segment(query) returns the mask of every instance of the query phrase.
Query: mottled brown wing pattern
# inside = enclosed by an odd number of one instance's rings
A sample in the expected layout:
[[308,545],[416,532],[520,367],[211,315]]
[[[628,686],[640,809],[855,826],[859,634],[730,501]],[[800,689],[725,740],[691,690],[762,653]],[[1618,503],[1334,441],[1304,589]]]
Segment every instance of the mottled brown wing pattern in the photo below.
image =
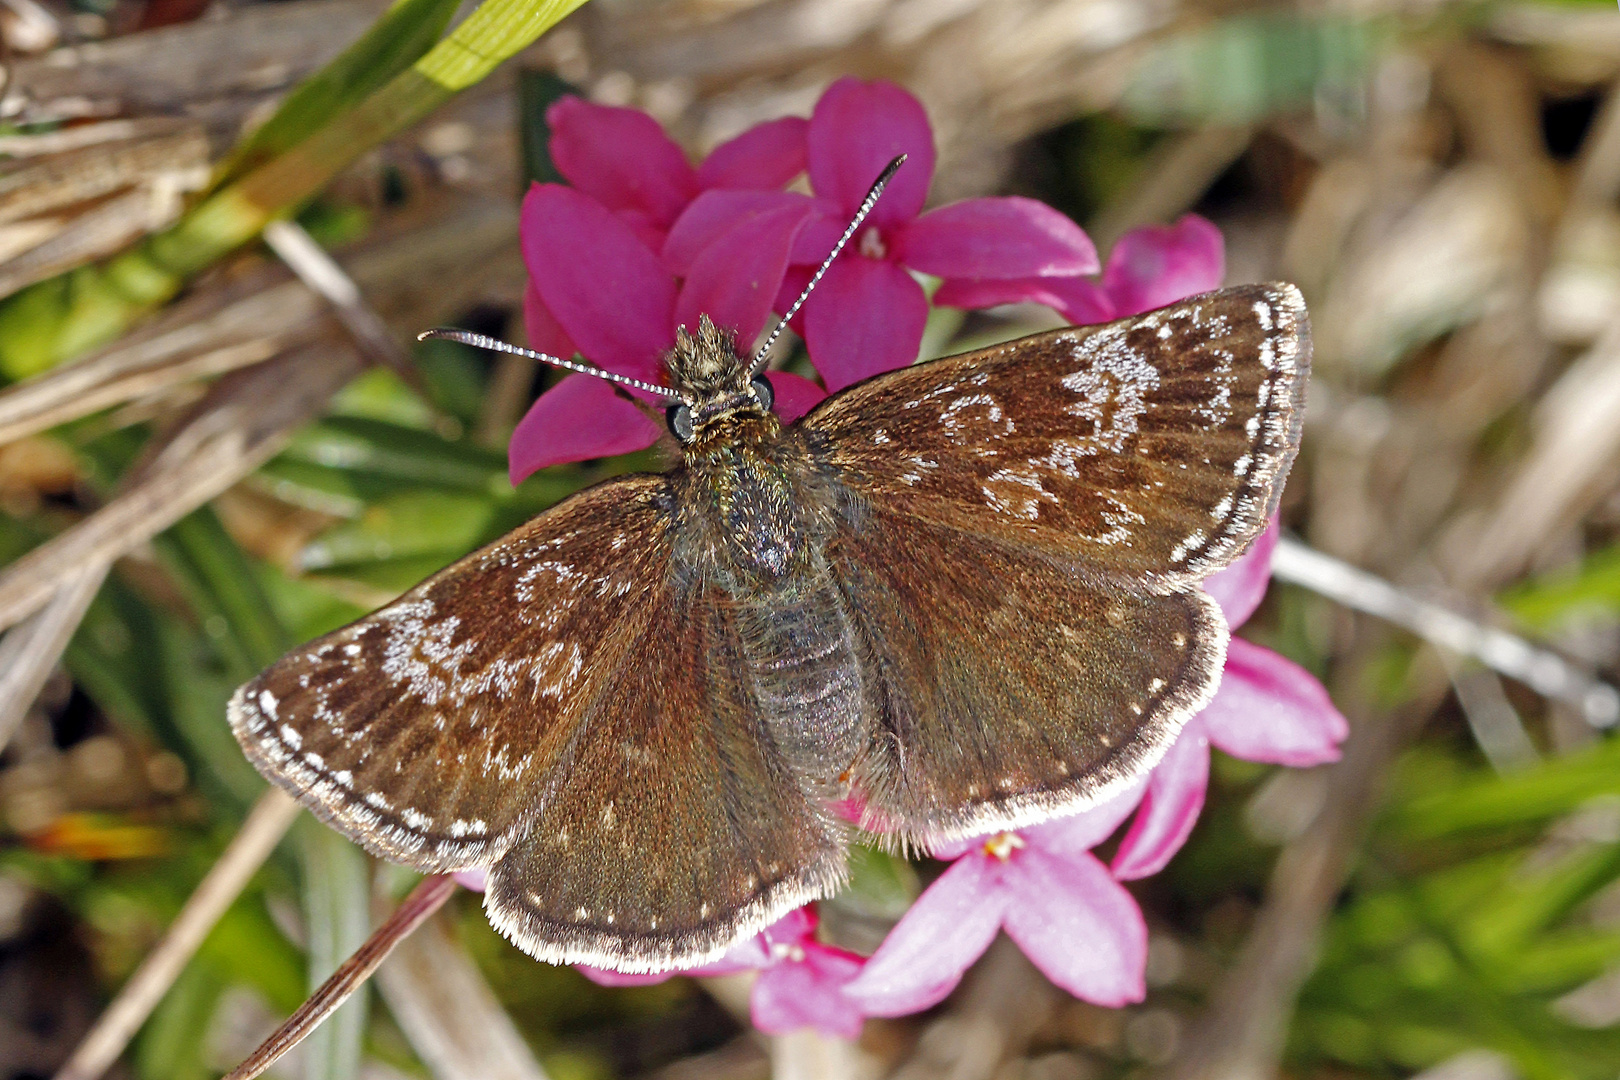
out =
[[540,960],[585,962],[622,971],[649,971],[704,962],[801,904],[834,891],[844,875],[844,837],[823,806],[810,800],[773,741],[748,682],[729,603],[718,590],[695,583],[670,585],[629,651],[635,660],[613,669],[543,793],[531,828],[492,870],[484,903],[492,924]]
[[1217,686],[1228,635],[1217,605],[1195,585],[1156,594],[1102,587],[1025,545],[1004,544],[874,506],[836,537],[829,552],[851,613],[862,632],[867,677],[880,704],[871,743],[855,774],[870,826],[921,844],[1012,828],[1100,802],[1142,776],[1162,755],[1190,716],[1205,705]]
[[542,959],[644,971],[714,957],[738,938],[836,886],[842,875],[843,839],[823,809],[810,801],[779,755],[743,677],[727,609],[674,564],[668,487],[664,478],[641,477],[609,482],[581,493],[358,622],[293,652],[236,692],[229,709],[233,729],[257,767],[333,826],[377,855],[429,872],[491,866],[485,902],[493,923],[523,949]]
[[1072,560],[1087,574],[1159,590],[1202,577],[1232,560],[1264,527],[1298,443],[1311,348],[1303,300],[1291,285],[1236,286],[1116,323],[1066,329],[881,375],[827,401],[802,422],[846,483],[876,504],[898,506],[912,516],[975,534],[1024,544]]
[[487,864],[515,842],[548,770],[574,735],[579,718],[654,612],[648,586],[665,576],[670,545],[663,478],[636,477],[591,488],[434,576],[370,616],[293,651],[236,692],[228,710],[233,731],[256,766],[329,823],[377,855],[432,873]]

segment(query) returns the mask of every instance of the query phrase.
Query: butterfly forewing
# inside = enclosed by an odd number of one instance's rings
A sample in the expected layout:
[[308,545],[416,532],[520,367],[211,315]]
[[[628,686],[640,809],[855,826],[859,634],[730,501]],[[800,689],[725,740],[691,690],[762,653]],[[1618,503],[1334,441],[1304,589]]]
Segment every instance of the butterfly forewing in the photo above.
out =
[[699,961],[834,884],[841,874],[842,845],[824,810],[810,802],[777,752],[738,667],[734,634],[713,594],[674,567],[669,491],[665,479],[639,476],[591,488],[449,568],[376,613],[292,653],[238,691],[229,709],[233,728],[257,766],[334,826],[376,854],[429,872],[491,866],[486,904],[495,924],[536,957],[640,970]]
[[1216,686],[1227,643],[1227,629],[1213,601],[1198,588],[1136,594],[1097,584],[1039,553],[874,507],[833,543],[831,556],[865,641],[868,679],[880,704],[870,747],[856,774],[869,826],[922,844],[1022,825],[1100,801],[1140,777],[1158,760],[1188,718],[1206,703]]
[[1298,441],[1310,347],[1304,304],[1292,285],[1254,285],[1226,289],[1120,322],[1061,330],[881,375],[826,402],[803,422],[847,483],[874,502],[969,533],[1025,544],[1075,561],[1080,572],[1137,587],[1165,588],[1202,577],[1230,561],[1263,529]]
[[669,516],[660,512],[665,483],[659,478],[632,478],[592,488],[429,579],[377,613],[293,651],[235,693],[229,712],[233,730],[255,764],[323,818],[374,853],[431,873],[487,864],[511,845],[535,807],[535,795],[610,671],[625,662],[628,645],[653,615],[649,586],[667,573]]

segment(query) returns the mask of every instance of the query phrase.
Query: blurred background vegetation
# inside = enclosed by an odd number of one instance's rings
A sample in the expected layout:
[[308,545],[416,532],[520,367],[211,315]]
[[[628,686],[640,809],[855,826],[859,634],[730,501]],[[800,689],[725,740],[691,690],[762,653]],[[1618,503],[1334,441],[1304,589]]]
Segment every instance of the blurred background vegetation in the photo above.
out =
[[[445,323],[521,338],[517,201],[528,178],[550,178],[543,107],[566,91],[649,110],[696,153],[760,120],[807,111],[826,82],[845,73],[898,79],[926,101],[941,144],[934,200],[1005,191],[1038,196],[1074,215],[1105,248],[1128,228],[1198,210],[1227,235],[1230,283],[1286,277],[1307,291],[1318,342],[1304,450],[1284,497],[1284,525],[1319,550],[1554,649],[1612,682],[1620,672],[1620,14],[1609,0],[1326,0],[1298,4],[1201,0],[593,0],[524,49],[568,5],[494,0],[468,25],[445,0],[0,0],[0,622],[17,625],[0,650],[0,1077],[52,1077],[180,909],[265,789],[223,724],[227,693],[287,647],[345,622],[586,483],[659,457],[551,469],[511,489],[504,441],[549,374],[445,342],[405,347],[418,329]],[[1293,586],[1277,585],[1246,632],[1322,675],[1355,728],[1342,764],[1312,771],[1276,770],[1217,756],[1210,803],[1187,850],[1136,890],[1152,927],[1148,1001],[1116,1012],[1066,999],[1012,949],[995,948],[947,1003],[920,1017],[870,1022],[857,1048],[763,1041],[747,1029],[733,981],[608,990],[524,957],[497,937],[465,894],[388,963],[377,983],[274,1073],[315,1078],[903,1076],[1051,1080],[1429,1075],[1437,1080],[1600,1080],[1620,1073],[1620,748],[1573,709]],[[411,881],[306,819],[297,823],[177,976],[110,1075],[152,1080],[211,1078],[231,1067],[347,953]],[[870,854],[825,921],[840,943],[869,949],[932,871]],[[289,207],[360,286],[350,326],[252,237]],[[932,327],[934,353],[1044,326],[1050,313],[1010,308]],[[429,48],[449,24],[521,53],[491,73]],[[384,329],[368,342],[351,328],[375,315]]]

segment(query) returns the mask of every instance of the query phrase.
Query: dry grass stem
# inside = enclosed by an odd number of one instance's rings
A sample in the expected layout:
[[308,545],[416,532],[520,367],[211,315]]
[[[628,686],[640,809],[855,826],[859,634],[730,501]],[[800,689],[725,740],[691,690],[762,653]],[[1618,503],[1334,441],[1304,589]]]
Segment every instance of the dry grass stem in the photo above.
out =
[[[333,332],[326,300],[279,267],[265,266],[226,284],[200,289],[145,326],[96,353],[0,391],[0,445],[177,385],[244,368]],[[493,291],[502,292],[523,271],[515,250],[515,213],[510,206],[467,199],[430,224],[400,229],[346,258],[348,273],[381,316],[412,333]],[[470,272],[465,261],[475,255],[482,260]]]
[[13,77],[0,108],[6,117],[32,122],[134,114],[190,113],[201,117],[223,137],[233,137],[241,117],[258,102],[315,71],[366,30],[387,5],[376,0],[297,0],[291,3],[235,6],[221,10],[220,16],[110,39],[62,47],[42,56],[22,59],[13,64]]
[[331,304],[365,358],[392,371],[408,384],[421,389],[419,379],[407,355],[380,316],[365,303],[359,287],[343,268],[296,222],[280,220],[268,224],[263,233],[264,241],[304,284]]
[[135,971],[54,1079],[59,1080],[96,1080],[113,1064],[209,933],[271,853],[300,811],[298,803],[278,788],[271,788],[259,799],[238,832],[188,900],[162,940]]
[[377,972],[377,983],[395,1020],[436,1080],[546,1080],[546,1074],[481,973],[441,920],[432,920],[401,943]]
[[1482,625],[1451,610],[1420,599],[1379,578],[1285,537],[1277,545],[1271,569],[1277,579],[1301,585],[1348,607],[1390,621],[1455,654],[1471,657],[1551,698],[1572,704],[1592,726],[1609,727],[1620,721],[1620,692],[1548,650],[1542,649],[1511,633]]
[[444,875],[426,877],[358,950],[240,1065],[226,1076],[225,1080],[251,1080],[261,1074],[290,1049],[301,1041],[344,1002],[377,968],[397,945],[444,904],[457,887],[452,877]]
[[179,190],[196,186],[207,177],[208,144],[200,128],[189,124],[167,131],[140,134],[124,141],[94,143],[72,151],[40,158],[0,177],[0,223],[8,223],[94,199],[128,187],[166,183]]
[[7,566],[0,574],[0,626],[10,626],[44,606],[64,576],[78,567],[116,559],[224,491],[267,460],[281,447],[291,430],[317,415],[330,396],[359,370],[355,353],[338,347],[307,346],[222,380],[133,472],[122,491],[96,513]]
[[1616,318],[1595,344],[1572,365],[1544,395],[1536,408],[1533,443],[1495,504],[1481,519],[1457,521],[1448,547],[1455,552],[1453,579],[1462,588],[1494,586],[1525,566],[1548,537],[1614,490],[1614,465],[1620,453],[1620,318]]
[[41,611],[13,627],[0,642],[0,751],[5,748],[44,685],[87,611],[110,567],[106,561],[86,565],[72,572],[59,584],[55,594]]
[[1105,209],[1086,229],[1100,251],[1106,252],[1127,230],[1141,225],[1168,222],[1190,208],[1217,177],[1245,153],[1255,134],[1251,126],[1209,125],[1173,139],[1143,166],[1141,184],[1133,185],[1126,199]]

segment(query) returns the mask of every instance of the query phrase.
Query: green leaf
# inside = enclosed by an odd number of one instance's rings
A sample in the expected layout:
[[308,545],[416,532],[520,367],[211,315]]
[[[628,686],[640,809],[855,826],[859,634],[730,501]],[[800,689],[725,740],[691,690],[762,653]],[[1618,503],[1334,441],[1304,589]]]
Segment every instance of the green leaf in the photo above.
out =
[[429,490],[392,496],[369,507],[360,519],[335,526],[304,548],[299,557],[300,566],[309,571],[342,571],[362,564],[410,558],[426,558],[443,564],[472,550],[483,536],[494,513],[493,500],[483,496]]
[[220,171],[219,182],[225,182],[286,151],[338,115],[350,109],[423,56],[442,35],[460,0],[398,0],[367,32],[324,67],[290,92],[270,119],[239,143]]
[[208,1030],[227,983],[208,965],[192,963],[183,970],[144,1026],[135,1047],[133,1057],[136,1075],[143,1080],[211,1080],[216,1074],[204,1058],[207,1042],[200,1035]]
[[1527,625],[1542,632],[1550,632],[1567,623],[1597,614],[1613,617],[1620,614],[1620,545],[1614,545],[1591,553],[1571,570],[1541,576],[1513,587],[1498,598],[1500,605]]
[[[307,986],[313,992],[370,936],[370,879],[368,859],[357,847],[318,821],[306,817],[299,822],[299,842],[304,880],[303,887],[309,962]],[[305,1080],[349,1080],[358,1074],[367,1014],[369,986],[363,985],[342,1006],[306,1039],[302,1046],[306,1061]]]
[[551,131],[544,112],[550,105],[564,96],[580,94],[578,89],[549,70],[525,68],[520,71],[518,79],[519,127],[521,158],[524,169],[522,187],[525,192],[531,183],[559,183],[565,180],[556,169],[549,151]]
[[[332,489],[364,498],[391,492],[409,493],[424,487],[479,493],[486,496],[510,494],[504,455],[463,441],[450,441],[431,433],[384,421],[355,417],[330,417],[296,432],[284,453],[266,469],[267,475],[294,478],[276,467],[282,462],[295,462],[347,473],[349,487]],[[306,483],[313,483],[314,474],[307,470],[300,475]]]
[[213,640],[243,682],[279,657],[292,645],[260,585],[250,560],[226,532],[211,508],[205,507],[182,519],[154,541],[200,619],[204,633]]
[[1355,102],[1354,88],[1366,77],[1377,52],[1375,33],[1364,20],[1279,12],[1231,16],[1178,35],[1150,50],[1141,60],[1122,100],[1129,113],[1151,122],[1246,123],[1335,94]]

